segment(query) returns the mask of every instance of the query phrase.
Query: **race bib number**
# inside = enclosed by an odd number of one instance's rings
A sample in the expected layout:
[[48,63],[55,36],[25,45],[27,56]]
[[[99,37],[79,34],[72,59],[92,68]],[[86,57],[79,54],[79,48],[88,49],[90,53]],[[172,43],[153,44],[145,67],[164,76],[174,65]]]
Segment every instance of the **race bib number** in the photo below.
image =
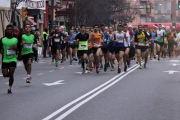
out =
[[85,49],[84,50],[86,49],[86,45],[81,45],[81,49]]
[[118,38],[117,36],[118,43],[123,43],[123,41],[124,37],[119,36]]
[[31,49],[32,48],[32,44],[30,43],[26,43],[24,46],[24,48]]
[[56,42],[60,42],[60,39],[59,38],[55,38],[54,41]]
[[58,34],[54,35],[57,37],[58,37]]
[[71,44],[75,42],[74,41],[70,41]]
[[138,44],[139,46],[143,46],[144,44],[144,42],[139,42]]
[[100,45],[100,43],[96,42],[95,41],[94,46],[99,47]]
[[10,49],[7,49],[7,55],[11,55],[15,54],[15,51]]

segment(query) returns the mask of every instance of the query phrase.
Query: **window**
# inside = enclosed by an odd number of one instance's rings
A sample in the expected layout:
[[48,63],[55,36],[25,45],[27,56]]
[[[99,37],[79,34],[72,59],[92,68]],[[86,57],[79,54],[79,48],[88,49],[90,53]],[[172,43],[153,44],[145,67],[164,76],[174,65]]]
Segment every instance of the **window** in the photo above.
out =
[[146,23],[146,16],[141,15],[141,19],[140,17],[141,23]]

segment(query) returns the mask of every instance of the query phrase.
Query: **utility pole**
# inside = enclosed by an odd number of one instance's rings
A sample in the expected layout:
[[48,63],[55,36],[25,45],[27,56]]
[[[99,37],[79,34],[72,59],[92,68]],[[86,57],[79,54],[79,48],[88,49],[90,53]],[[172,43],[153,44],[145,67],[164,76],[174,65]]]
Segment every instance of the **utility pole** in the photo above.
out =
[[54,0],[50,0],[52,1],[51,4],[51,10],[52,8],[51,13],[51,24],[50,28],[53,29],[54,17]]

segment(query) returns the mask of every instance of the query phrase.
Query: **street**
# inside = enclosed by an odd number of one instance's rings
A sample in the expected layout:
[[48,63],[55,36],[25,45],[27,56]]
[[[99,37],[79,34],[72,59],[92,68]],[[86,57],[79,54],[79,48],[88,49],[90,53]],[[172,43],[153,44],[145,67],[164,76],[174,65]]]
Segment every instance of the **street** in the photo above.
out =
[[[82,70],[80,66],[77,62],[73,62],[73,65],[69,65],[69,60],[61,64],[56,68],[54,64],[52,64],[50,58],[44,59],[42,58],[39,63],[33,63],[32,72],[32,80],[31,84],[27,84],[25,81],[26,74],[22,62],[18,62],[17,68],[15,72],[15,81],[12,90],[13,94],[7,94],[8,84],[8,78],[3,78],[0,71],[0,120],[62,120],[60,119],[67,120],[180,120],[180,81],[179,77],[180,69],[180,63],[179,59],[175,59],[169,60],[169,59],[158,61],[156,60],[148,61],[147,67],[140,70],[138,65],[132,60],[132,67],[129,68],[127,73],[122,72],[121,74],[117,74],[117,71],[113,72],[109,68],[107,72],[102,71],[97,75],[93,69],[93,73],[81,74]],[[117,70],[117,61],[114,68]]]

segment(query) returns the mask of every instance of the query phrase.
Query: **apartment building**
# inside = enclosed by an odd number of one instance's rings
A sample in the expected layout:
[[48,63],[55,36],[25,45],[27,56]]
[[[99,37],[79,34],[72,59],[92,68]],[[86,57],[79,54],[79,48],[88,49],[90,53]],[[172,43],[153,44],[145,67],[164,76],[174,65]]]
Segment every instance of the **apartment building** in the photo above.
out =
[[[180,16],[180,12],[177,8],[177,0],[139,0],[136,2],[139,2],[140,8],[140,15],[137,15],[136,19],[132,22],[133,26],[136,26],[142,23],[171,23],[173,21],[179,21],[180,19],[180,17],[177,16]],[[146,8],[147,4],[150,4],[151,6],[151,13],[149,14],[146,13]]]

